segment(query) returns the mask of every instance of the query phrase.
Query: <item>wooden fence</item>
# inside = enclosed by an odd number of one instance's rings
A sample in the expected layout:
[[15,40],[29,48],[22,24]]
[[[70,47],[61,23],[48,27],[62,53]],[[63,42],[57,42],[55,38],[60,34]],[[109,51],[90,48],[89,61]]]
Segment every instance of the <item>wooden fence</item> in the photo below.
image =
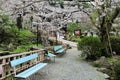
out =
[[[38,50],[27,52],[15,54],[5,56],[1,56],[0,59],[0,80],[4,80],[5,78],[10,76],[14,74],[13,71],[14,70],[10,67],[10,63],[8,63],[12,60],[14,60],[28,55],[32,54],[37,53],[39,56],[37,60],[39,62],[43,61],[44,59],[44,50],[42,49],[40,50]],[[19,72],[32,66],[35,64],[34,60],[31,61],[23,64],[22,64],[17,67],[17,71]]]

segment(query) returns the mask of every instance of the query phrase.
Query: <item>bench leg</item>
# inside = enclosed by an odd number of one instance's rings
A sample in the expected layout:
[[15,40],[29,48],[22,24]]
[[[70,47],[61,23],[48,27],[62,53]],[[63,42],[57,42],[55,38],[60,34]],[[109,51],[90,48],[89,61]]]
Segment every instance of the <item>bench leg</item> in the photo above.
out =
[[27,79],[19,78],[15,78],[12,80],[29,80],[31,79]]
[[29,77],[26,79],[24,80],[33,80]]
[[55,55],[54,57],[54,63],[55,61]]
[[50,56],[49,59],[50,60],[51,60]]
[[33,75],[33,79],[31,80],[36,80],[36,74],[38,73],[36,73]]

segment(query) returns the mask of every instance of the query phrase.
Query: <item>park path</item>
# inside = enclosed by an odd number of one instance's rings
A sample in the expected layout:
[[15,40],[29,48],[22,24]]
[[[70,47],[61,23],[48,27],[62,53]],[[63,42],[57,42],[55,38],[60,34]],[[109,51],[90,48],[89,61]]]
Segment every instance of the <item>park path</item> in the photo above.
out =
[[36,79],[33,80],[105,80],[104,75],[103,73],[99,72],[93,67],[86,62],[80,59],[79,54],[80,56],[81,51],[78,51],[76,47],[72,47],[72,49],[68,49],[66,53],[65,55],[64,53],[64,55],[60,57],[56,57],[56,61],[55,63],[51,62],[49,62],[47,66],[38,72],[38,74],[36,74]]

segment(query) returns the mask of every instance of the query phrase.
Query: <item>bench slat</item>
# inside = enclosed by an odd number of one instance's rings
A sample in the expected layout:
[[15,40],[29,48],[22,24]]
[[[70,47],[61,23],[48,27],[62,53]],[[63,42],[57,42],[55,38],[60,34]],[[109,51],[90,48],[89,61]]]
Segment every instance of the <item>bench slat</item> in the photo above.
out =
[[57,56],[51,53],[48,53],[48,55],[46,56],[50,57],[54,57]]
[[35,73],[42,68],[48,64],[46,63],[40,63],[36,65],[20,73],[15,76],[17,78],[26,78]]
[[66,50],[65,49],[61,49],[56,52],[57,53],[62,53]]
[[10,62],[11,66],[13,67],[17,65],[21,64],[30,60],[34,59],[38,57],[38,54],[31,54],[33,55],[26,56],[22,58],[17,59]]
[[54,51],[56,51],[62,48],[62,45],[59,45],[54,47]]

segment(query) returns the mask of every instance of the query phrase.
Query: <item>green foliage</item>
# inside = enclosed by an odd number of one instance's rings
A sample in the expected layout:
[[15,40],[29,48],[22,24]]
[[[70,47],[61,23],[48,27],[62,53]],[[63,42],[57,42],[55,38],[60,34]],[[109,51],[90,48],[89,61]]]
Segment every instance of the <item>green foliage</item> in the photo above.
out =
[[110,65],[108,69],[110,69],[108,73],[106,73],[110,75],[110,80],[119,80],[120,78],[120,61],[119,57],[117,58],[109,58],[108,60],[111,65]]
[[113,57],[114,58],[111,57],[106,59],[108,60],[107,61],[110,63],[114,63],[119,60],[117,59]]
[[80,29],[81,26],[76,23],[72,22],[68,24],[67,31],[71,33],[74,33],[74,30],[79,29]]
[[81,40],[81,38],[79,37],[72,36],[67,39],[68,40],[77,42]]
[[[1,23],[0,28],[0,38],[1,36],[0,41],[0,49],[3,50],[9,50],[13,51],[11,50],[17,47],[18,46],[23,45],[27,45],[32,43],[33,40],[34,42],[35,36],[31,31],[22,29],[18,29],[16,26],[15,22],[12,21],[9,17],[9,15],[0,14],[0,25]],[[12,49],[9,47],[8,48],[9,44],[12,44]],[[26,49],[25,47],[24,49]]]
[[[21,45],[12,51],[18,53],[27,51],[32,47],[38,45],[36,44],[29,44],[25,45]],[[38,47],[41,47],[43,45],[39,44]]]
[[64,0],[58,0],[59,2],[59,4],[64,4]]
[[118,54],[120,55],[120,36],[111,36],[110,39],[113,52],[114,51]]
[[93,66],[99,68],[101,68],[103,66],[99,63],[94,63]]
[[14,80],[14,76],[12,75],[10,76],[5,78],[5,80]]
[[120,60],[119,60],[115,62],[113,66],[114,72],[115,73],[114,76],[114,80],[119,80],[120,78]]
[[64,8],[64,0],[59,0],[60,7],[63,8]]
[[12,51],[18,53],[24,52],[28,49],[25,47],[17,47],[17,48]]
[[73,36],[72,41],[73,41],[77,42],[81,40],[80,38],[74,37]]
[[13,38],[14,40],[14,33],[15,35],[14,31],[16,31],[16,27],[14,22],[9,18],[9,15],[1,14],[0,15],[0,37],[3,37],[0,39],[0,43],[5,43],[10,42]]
[[19,31],[17,37],[16,36],[18,43],[18,45],[24,45],[32,43],[30,42],[34,40],[33,39],[35,38],[35,36],[31,31],[22,29],[22,30]]
[[0,15],[0,25],[1,23],[0,28],[3,29],[5,28],[8,29],[12,27],[16,25],[14,23],[11,19],[10,21],[9,15],[1,14]]
[[78,49],[83,51],[83,53],[82,54],[86,56],[87,59],[96,59],[101,56],[100,49],[101,51],[101,42],[99,38],[98,37],[94,37],[90,36],[91,37],[85,37],[81,39],[78,43]]
[[96,20],[98,17],[99,16],[98,11],[99,11],[101,10],[97,10],[97,9],[93,11],[90,16],[93,18],[91,20],[95,25],[96,21]]
[[28,30],[23,30],[25,29],[19,31],[20,36],[19,34],[19,36],[31,37],[35,36],[33,33]]
[[83,6],[84,8],[88,8],[92,5],[88,4],[90,3],[82,2],[81,6]]

